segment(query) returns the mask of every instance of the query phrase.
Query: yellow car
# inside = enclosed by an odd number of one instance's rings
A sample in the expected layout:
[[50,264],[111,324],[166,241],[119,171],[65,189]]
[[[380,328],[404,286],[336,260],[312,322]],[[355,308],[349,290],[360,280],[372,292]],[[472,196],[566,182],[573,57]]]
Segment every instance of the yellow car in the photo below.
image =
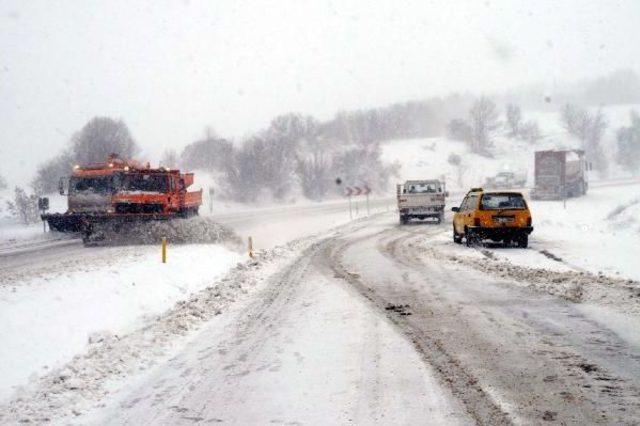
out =
[[472,188],[467,194],[459,207],[451,208],[454,213],[453,224],[453,242],[460,244],[465,237],[467,247],[480,242],[484,239],[489,239],[495,241],[501,241],[508,245],[514,242],[520,247],[524,248],[528,247],[528,236],[533,231],[531,214],[523,195],[518,192],[486,192],[479,188]]

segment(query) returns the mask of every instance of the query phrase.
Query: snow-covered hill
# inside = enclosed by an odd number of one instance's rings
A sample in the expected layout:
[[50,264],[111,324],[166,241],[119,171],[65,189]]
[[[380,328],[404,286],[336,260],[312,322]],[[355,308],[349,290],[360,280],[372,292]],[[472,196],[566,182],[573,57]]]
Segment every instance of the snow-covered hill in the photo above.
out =
[[[510,139],[501,134],[496,135],[492,151],[493,159],[472,153],[466,143],[449,139],[445,137],[386,141],[383,145],[383,159],[387,162],[400,164],[400,180],[439,177],[444,176],[450,189],[465,190],[470,187],[481,186],[486,178],[502,171],[527,172],[529,186],[533,183],[534,151],[549,149],[568,149],[581,147],[579,141],[572,137],[562,128],[558,112],[524,112],[524,119],[538,122],[543,138],[534,145],[521,140]],[[640,105],[620,105],[601,108],[609,125],[603,139],[603,145],[606,155],[612,164],[608,176],[599,176],[597,172],[592,172],[591,180],[597,180],[603,178],[621,178],[629,175],[615,166],[615,155],[617,151],[615,133],[619,127],[629,125],[629,115],[631,110],[640,111]],[[462,157],[461,168],[450,164],[448,159],[453,153]]]

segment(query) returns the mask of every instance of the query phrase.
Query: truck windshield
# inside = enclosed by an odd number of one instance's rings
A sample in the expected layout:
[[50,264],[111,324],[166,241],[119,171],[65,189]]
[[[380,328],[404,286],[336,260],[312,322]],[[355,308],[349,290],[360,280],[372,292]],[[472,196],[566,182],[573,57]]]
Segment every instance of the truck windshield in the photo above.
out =
[[123,181],[123,189],[127,191],[159,192],[164,193],[168,192],[168,180],[166,175],[154,174],[148,173],[150,174],[133,174],[125,175]]
[[113,176],[95,176],[93,177],[71,177],[69,183],[69,190],[71,193],[86,192],[90,192],[100,194],[107,194],[113,192]]
[[523,197],[519,194],[484,194],[481,201],[481,209],[485,210],[506,209],[522,209],[526,208],[526,206]]
[[423,183],[419,184],[411,184],[406,192],[410,193],[429,193],[442,192],[438,184],[432,183]]

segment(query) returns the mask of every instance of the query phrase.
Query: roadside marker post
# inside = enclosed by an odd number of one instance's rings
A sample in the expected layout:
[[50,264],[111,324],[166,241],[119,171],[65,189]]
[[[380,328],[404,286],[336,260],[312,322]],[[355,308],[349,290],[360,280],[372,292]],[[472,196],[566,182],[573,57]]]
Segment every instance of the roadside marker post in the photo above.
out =
[[345,195],[348,197],[349,207],[350,220],[354,219],[353,218],[352,207],[351,196],[353,191],[352,188],[348,187],[346,187],[345,190]]
[[249,236],[248,239],[248,253],[249,257],[253,259],[254,255],[253,254],[253,241],[251,236]]
[[369,195],[371,191],[371,189],[367,186],[369,185],[365,185],[364,188],[364,193],[366,197],[366,204],[367,216],[371,215],[370,214],[369,199]]
[[[355,193],[354,195],[356,196],[361,195],[362,192],[360,187],[354,187],[353,189]],[[355,203],[356,216],[359,216],[359,211],[357,197]]]
[[161,251],[162,253],[162,263],[166,263],[167,257],[167,239],[166,237],[162,237]]

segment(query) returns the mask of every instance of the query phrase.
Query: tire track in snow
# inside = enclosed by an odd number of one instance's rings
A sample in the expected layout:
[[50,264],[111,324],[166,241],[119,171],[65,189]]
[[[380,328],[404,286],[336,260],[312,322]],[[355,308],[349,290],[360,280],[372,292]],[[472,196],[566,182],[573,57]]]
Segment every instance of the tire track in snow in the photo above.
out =
[[[543,422],[555,420],[560,422],[633,424],[640,409],[637,372],[640,367],[640,356],[616,335],[591,319],[586,318],[566,302],[530,292],[505,282],[493,282],[484,273],[477,276],[468,270],[460,271],[459,265],[442,265],[442,259],[424,257],[424,235],[405,228],[398,237],[398,228],[355,240],[343,241],[328,254],[333,259],[328,266],[395,323],[424,355],[426,361],[437,368],[444,383],[448,383],[479,424]],[[349,251],[366,250],[368,238],[375,241],[380,254],[398,266],[397,281],[385,282],[388,278],[366,272],[345,263]],[[396,310],[383,311],[387,305],[408,302],[413,316],[400,316]],[[438,232],[427,231],[427,236]]]

